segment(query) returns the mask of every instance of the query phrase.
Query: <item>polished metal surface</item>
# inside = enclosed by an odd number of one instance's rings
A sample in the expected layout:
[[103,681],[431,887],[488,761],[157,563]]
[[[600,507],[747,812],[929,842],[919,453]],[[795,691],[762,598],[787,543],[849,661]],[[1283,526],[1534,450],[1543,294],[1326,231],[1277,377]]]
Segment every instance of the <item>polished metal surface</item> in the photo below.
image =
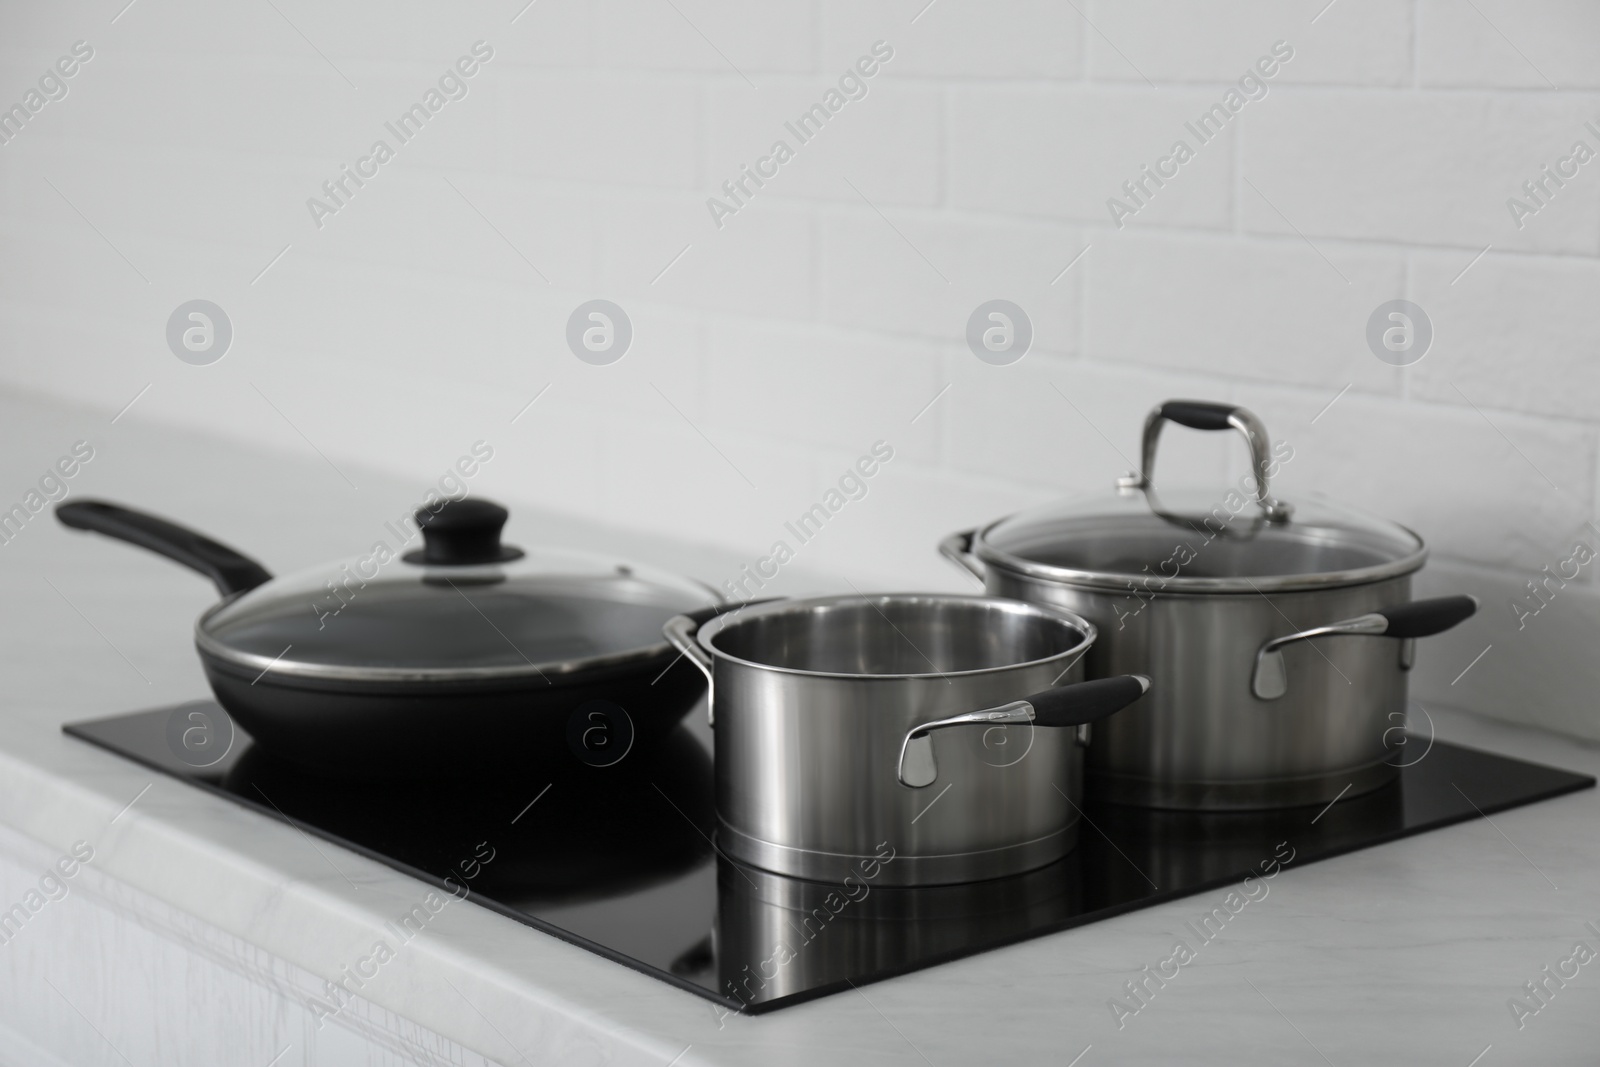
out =
[[891,847],[898,858],[883,870],[884,884],[904,885],[961,882],[1013,874],[1056,860],[1074,844],[1083,757],[1073,729],[1047,729],[1019,723],[979,724],[944,731],[939,741],[941,789],[929,793],[905,786],[896,777],[905,734],[943,718],[995,707],[1083,677],[1082,656],[1094,640],[1094,627],[1073,615],[1045,607],[979,596],[891,594],[774,602],[717,617],[697,631],[677,620],[666,628],[668,637],[712,676],[716,739],[716,785],[720,845],[731,858],[795,877],[838,881],[861,860]]
[[1414,654],[1411,641],[1375,640],[1388,626],[1378,611],[1410,602],[1410,576],[1427,560],[1423,539],[1405,527],[1319,502],[1295,510],[1271,495],[1268,478],[1294,454],[1291,447],[1274,448],[1264,425],[1250,412],[1234,407],[1226,420],[1250,445],[1254,501],[1232,489],[1212,504],[1190,496],[1181,507],[1164,505],[1154,489],[1153,471],[1167,404],[1149,413],[1143,427],[1142,471],[1126,479],[1113,501],[1051,505],[944,538],[939,552],[984,582],[987,593],[1066,608],[1096,623],[1101,635],[1086,659],[1089,678],[1147,672],[1159,683],[1140,699],[1097,725],[1086,762],[1091,786],[1099,795],[1141,804],[1226,810],[1317,803],[1379,787],[1397,771],[1387,764],[1405,723],[1407,674]]
[[988,592],[1063,607],[1097,623],[1101,635],[1085,659],[1090,678],[1145,671],[1158,682],[1149,694],[1096,726],[1087,766],[1092,790],[1108,789],[1128,802],[1226,809],[1329,802],[1350,784],[1349,796],[1380,786],[1396,772],[1384,762],[1391,759],[1405,723],[1406,687],[1402,642],[1336,633],[1284,646],[1285,683],[1282,697],[1265,701],[1251,693],[1257,651],[1269,641],[1332,621],[1345,620],[1411,600],[1409,576],[1363,585],[1268,596],[1153,596],[1147,599],[1033,579],[996,568],[988,571]]
[[897,767],[897,778],[901,784],[911,788],[924,788],[933,784],[938,776],[931,731],[960,726],[1005,724],[1030,725],[1034,720],[1033,707],[1026,701],[1015,701],[998,708],[965,713],[921,724],[908,731],[902,741],[900,757]]
[[1373,613],[1274,638],[1264,643],[1258,651],[1251,683],[1252,694],[1263,700],[1273,700],[1282,697],[1288,690],[1287,667],[1281,649],[1288,645],[1322,636],[1341,635],[1381,635],[1388,629],[1388,619],[1380,614]]

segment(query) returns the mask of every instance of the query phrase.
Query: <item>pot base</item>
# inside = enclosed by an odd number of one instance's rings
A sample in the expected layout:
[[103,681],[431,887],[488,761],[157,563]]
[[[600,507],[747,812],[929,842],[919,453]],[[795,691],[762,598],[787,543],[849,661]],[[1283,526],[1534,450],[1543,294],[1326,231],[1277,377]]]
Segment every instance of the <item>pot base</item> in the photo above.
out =
[[1326,804],[1372,792],[1398,778],[1400,767],[1387,759],[1352,769],[1300,777],[1238,781],[1178,781],[1151,779],[1088,769],[1085,795],[1103,802],[1150,808],[1213,811],[1245,811]]
[[1077,815],[1059,831],[1025,842],[982,851],[918,856],[898,849],[893,840],[885,840],[877,852],[859,855],[811,850],[781,845],[746,835],[718,817],[717,845],[731,860],[782,875],[812,881],[840,884],[848,877],[882,886],[917,886],[974,882],[1014,875],[1052,864],[1073,850],[1079,840]]

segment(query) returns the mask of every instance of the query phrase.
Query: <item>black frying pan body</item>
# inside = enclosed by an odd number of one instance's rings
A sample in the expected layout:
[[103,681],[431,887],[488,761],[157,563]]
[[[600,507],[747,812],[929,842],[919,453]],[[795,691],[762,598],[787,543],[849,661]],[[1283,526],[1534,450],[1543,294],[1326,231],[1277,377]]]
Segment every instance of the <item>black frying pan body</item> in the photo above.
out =
[[197,649],[216,700],[257,743],[279,757],[311,770],[366,781],[406,776],[465,777],[485,768],[576,763],[604,766],[653,748],[676,727],[705,691],[704,678],[692,664],[670,652],[581,684],[550,685],[536,677],[526,682],[485,686],[450,686],[439,683],[340,683],[313,681],[271,671],[257,678]]

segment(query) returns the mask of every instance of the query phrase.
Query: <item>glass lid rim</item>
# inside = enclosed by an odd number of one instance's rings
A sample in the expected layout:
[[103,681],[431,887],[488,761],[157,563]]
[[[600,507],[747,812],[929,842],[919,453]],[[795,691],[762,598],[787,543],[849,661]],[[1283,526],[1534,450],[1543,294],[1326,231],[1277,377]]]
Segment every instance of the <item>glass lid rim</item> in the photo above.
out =
[[[1405,541],[1410,550],[1378,563],[1334,570],[1271,574],[1258,576],[1186,577],[1181,574],[1163,580],[1155,593],[1176,592],[1211,593],[1257,593],[1324,588],[1371,583],[1416,572],[1425,564],[1430,551],[1423,537],[1405,524],[1349,510],[1350,516],[1370,524],[1374,533],[1394,535],[1395,548]],[[1027,509],[992,521],[972,531],[971,552],[986,563],[1028,577],[1045,579],[1071,585],[1126,590],[1141,572],[1096,570],[1041,562],[995,544],[991,537],[998,527],[1031,514]],[[1289,533],[1320,530],[1337,535],[1326,539],[1356,545],[1361,539],[1331,524],[1293,518],[1281,523],[1269,523],[1269,527]],[[1112,512],[1080,514],[1082,520],[1132,521],[1144,518],[1162,519],[1163,515],[1153,509],[1137,515]],[[1311,543],[1310,539],[1295,538],[1301,544]],[[1060,506],[1067,501],[1042,507]]]
[[195,621],[194,640],[198,651],[224,664],[255,672],[258,679],[270,672],[305,680],[385,683],[511,680],[544,677],[551,685],[568,684],[571,679],[596,671],[608,670],[637,662],[647,662],[673,650],[666,640],[638,647],[572,659],[515,664],[399,667],[345,663],[316,663],[247,651],[225,642],[205,627],[215,612],[234,601],[232,597],[209,608]]
[[[580,657],[507,664],[442,664],[399,666],[353,661],[317,662],[286,655],[288,649],[274,656],[240,647],[219,631],[219,620],[247,598],[258,597],[265,615],[295,604],[291,590],[297,577],[325,573],[326,563],[292,572],[209,605],[194,622],[194,642],[202,653],[226,665],[264,675],[268,671],[307,680],[386,683],[468,681],[550,676],[547,680],[562,679],[561,684],[575,676],[652,660],[671,650],[664,636],[653,642]],[[626,581],[663,600],[678,601],[659,604],[663,622],[674,615],[725,602],[721,595],[705,582],[648,565],[618,564],[630,568],[626,575],[612,570],[593,574],[538,571],[508,578],[508,582],[573,579],[573,584]],[[410,589],[423,584],[425,574],[435,566],[398,572],[410,579],[392,578],[382,584]],[[586,600],[620,606],[646,607],[651,600],[592,595]],[[448,567],[462,572],[490,570],[506,566],[501,562]],[[656,580],[655,574],[665,575],[672,583]],[[223,618],[222,627],[237,620]]]

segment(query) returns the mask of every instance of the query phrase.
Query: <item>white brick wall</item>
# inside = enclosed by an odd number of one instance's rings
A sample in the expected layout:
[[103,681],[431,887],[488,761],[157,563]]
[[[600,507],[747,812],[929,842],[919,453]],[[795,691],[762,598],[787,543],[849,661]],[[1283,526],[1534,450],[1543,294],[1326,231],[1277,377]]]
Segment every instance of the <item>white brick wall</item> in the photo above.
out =
[[[876,438],[898,454],[806,557],[865,586],[963,585],[932,552],[941,534],[1056,495],[1105,488],[1135,453],[1141,412],[1174,394],[1248,403],[1298,449],[1282,493],[1322,492],[1416,526],[1436,549],[1424,588],[1482,593],[1484,616],[1424,650],[1417,697],[1599,736],[1600,593],[1590,570],[1524,630],[1508,605],[1526,580],[1594,532],[1600,447],[1600,160],[1587,165],[1518,229],[1505,202],[1582,138],[1600,152],[1600,8],[1579,0],[1076,0],[780,0],[759,6],[719,0],[477,0],[465,4],[215,5],[192,0],[9,6],[0,11],[0,106],[11,106],[76,39],[91,41],[96,55],[0,154],[0,383],[67,396],[109,416],[150,386],[125,419],[170,421],[308,456],[309,442],[355,479],[374,466],[426,480],[479,436],[499,449],[479,485],[496,496],[759,553]],[[495,58],[320,231],[305,204],[479,38]],[[1296,50],[1257,98],[1120,229],[1106,205],[1280,39]],[[895,57],[720,229],[705,205],[880,39]],[[1401,296],[1421,303],[1437,329],[1428,357],[1404,371],[1381,364],[1365,347],[1365,321],[1377,303]],[[181,364],[166,350],[162,328],[175,305],[200,296],[224,306],[237,334],[227,358],[207,368]],[[1033,352],[1010,368],[978,363],[962,340],[970,311],[993,297],[1021,303],[1036,327]],[[565,347],[566,316],[595,296],[621,302],[634,322],[633,350],[615,366],[583,365]],[[1164,476],[1202,483],[1239,472],[1237,444],[1184,433],[1169,437]]]

